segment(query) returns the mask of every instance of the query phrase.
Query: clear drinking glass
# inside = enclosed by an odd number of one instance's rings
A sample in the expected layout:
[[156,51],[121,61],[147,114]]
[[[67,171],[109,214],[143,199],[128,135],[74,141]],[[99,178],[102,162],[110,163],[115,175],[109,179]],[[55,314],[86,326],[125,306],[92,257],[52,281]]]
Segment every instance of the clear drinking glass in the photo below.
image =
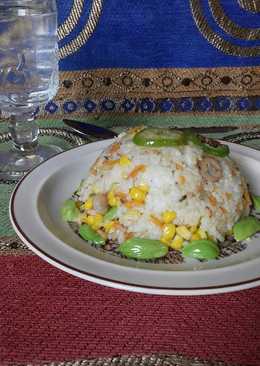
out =
[[58,88],[57,29],[57,10],[55,0],[0,0],[0,109],[3,115],[10,117],[9,130],[12,141],[12,147],[10,151],[0,151],[0,178],[15,180],[47,158],[61,151],[57,146],[42,146],[38,144],[38,137],[39,129],[34,118],[35,112],[39,106],[46,103],[56,95]]

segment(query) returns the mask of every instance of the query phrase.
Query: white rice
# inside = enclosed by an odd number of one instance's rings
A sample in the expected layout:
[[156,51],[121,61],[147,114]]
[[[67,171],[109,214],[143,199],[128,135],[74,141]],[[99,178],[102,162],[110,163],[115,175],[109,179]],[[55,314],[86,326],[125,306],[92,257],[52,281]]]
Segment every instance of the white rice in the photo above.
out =
[[[137,146],[132,141],[133,131],[119,135],[116,143],[120,143],[120,148],[116,152],[110,153],[111,146],[105,150],[93,166],[89,175],[80,188],[80,201],[85,202],[92,193],[108,193],[113,187],[118,192],[123,192],[130,200],[129,191],[135,185],[146,184],[150,187],[144,204],[133,209],[127,208],[123,203],[118,206],[118,220],[127,230],[135,236],[155,239],[159,239],[162,234],[161,228],[151,222],[151,214],[159,218],[165,210],[175,211],[177,215],[174,221],[174,225],[198,226],[205,231],[215,240],[223,241],[225,236],[232,228],[234,224],[241,216],[248,215],[250,204],[243,198],[247,191],[247,186],[236,165],[229,157],[222,158],[214,157],[221,168],[222,176],[217,182],[208,181],[201,173],[200,162],[207,157],[200,148],[192,144],[187,145],[176,148],[172,147],[154,148]],[[111,160],[119,159],[124,154],[132,162],[124,167],[119,164],[107,167],[103,164],[107,158]],[[121,243],[125,238],[125,230],[117,229],[109,234],[109,238]],[[145,165],[145,170],[141,172],[133,179],[127,177],[133,169],[140,164]]]

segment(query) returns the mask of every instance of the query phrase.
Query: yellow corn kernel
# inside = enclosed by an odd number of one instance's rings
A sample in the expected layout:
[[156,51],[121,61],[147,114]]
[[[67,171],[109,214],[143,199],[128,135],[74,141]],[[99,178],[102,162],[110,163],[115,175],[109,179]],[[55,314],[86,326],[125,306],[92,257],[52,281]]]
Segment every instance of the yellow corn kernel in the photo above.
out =
[[165,224],[168,224],[172,222],[176,217],[177,216],[175,211],[165,211],[164,213],[163,211],[162,217]]
[[197,226],[196,225],[192,225],[192,227],[191,225],[189,229],[192,234],[196,232],[197,230]]
[[87,216],[85,220],[85,221],[88,225],[93,226],[94,222],[94,216],[90,216],[92,215],[88,216]]
[[200,240],[201,238],[199,234],[197,233],[193,233],[191,237],[191,240]]
[[160,239],[160,240],[162,243],[168,245],[166,246],[170,246],[170,243],[171,241],[167,239],[162,236]]
[[108,204],[113,207],[114,206],[118,206],[119,204],[119,200],[115,195],[113,190],[111,190],[108,194],[107,199],[108,197]]
[[107,233],[111,232],[114,227],[114,222],[112,221],[108,221],[110,222],[106,222],[104,225],[105,232]]
[[128,155],[122,155],[119,160],[119,164],[122,166],[126,166],[130,164],[131,162],[131,160],[126,156]]
[[88,216],[84,215],[82,215],[81,218],[81,222],[85,224],[88,224]]
[[187,226],[180,226],[176,228],[176,233],[184,239],[186,240],[190,240],[192,234],[191,233],[186,227]]
[[163,226],[163,230],[162,237],[166,239],[167,240],[172,240],[175,234],[176,230],[176,228],[174,224],[172,224],[168,223],[170,224],[166,224]]
[[138,187],[142,192],[147,193],[148,193],[149,189],[149,185],[145,183],[140,183],[138,186]]
[[85,210],[92,209],[93,205],[93,200],[92,198],[88,198],[85,202],[83,206]]
[[207,234],[203,229],[199,228],[197,231],[198,234],[200,235],[201,239],[207,239]]
[[145,193],[140,189],[137,187],[132,187],[129,191],[130,196],[132,199],[132,200],[140,202],[144,202],[146,197],[146,193]]
[[177,235],[176,234],[174,238],[172,242],[171,240],[170,247],[176,250],[180,250],[182,248],[184,240],[181,236]]
[[97,214],[91,217],[93,217],[93,222],[92,226],[95,230],[96,229],[100,228],[103,220],[103,216],[101,214]]

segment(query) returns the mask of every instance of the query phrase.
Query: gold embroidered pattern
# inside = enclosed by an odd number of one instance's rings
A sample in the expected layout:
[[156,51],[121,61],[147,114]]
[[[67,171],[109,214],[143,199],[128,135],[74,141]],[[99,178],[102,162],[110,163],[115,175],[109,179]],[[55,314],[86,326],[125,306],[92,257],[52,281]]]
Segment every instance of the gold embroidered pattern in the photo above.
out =
[[99,98],[103,96],[116,97],[140,97],[144,98],[148,97],[163,97],[174,96],[178,97],[187,96],[201,96],[206,95],[210,96],[225,95],[260,95],[260,67],[246,67],[238,68],[219,67],[217,68],[196,68],[190,69],[182,68],[138,69],[100,69],[84,71],[60,72],[60,86],[57,100],[78,100],[87,97]]
[[252,40],[259,40],[260,38],[260,29],[254,28],[250,29],[241,27],[228,18],[224,11],[224,10],[222,6],[219,1],[220,0],[209,0],[209,4],[213,15],[216,21],[221,28],[228,33],[233,36],[237,37],[241,39]]
[[74,53],[80,49],[87,41],[93,33],[96,27],[100,17],[102,10],[103,0],[93,0],[88,20],[82,31],[79,33],[77,37],[59,49],[59,58],[62,59]]
[[70,34],[73,30],[77,24],[80,18],[84,5],[84,0],[74,0],[71,10],[71,11],[68,17],[63,24],[61,24],[58,28],[58,39],[61,40]]
[[190,0],[190,4],[193,16],[196,24],[198,28],[202,34],[212,45],[226,54],[230,54],[236,56],[250,57],[251,56],[260,56],[260,46],[248,47],[244,47],[233,44],[230,42],[225,40],[213,31],[209,25],[206,18],[203,13],[202,7],[201,0]]
[[260,12],[260,5],[259,0],[238,0],[239,5],[244,9],[248,11],[254,12],[255,13]]

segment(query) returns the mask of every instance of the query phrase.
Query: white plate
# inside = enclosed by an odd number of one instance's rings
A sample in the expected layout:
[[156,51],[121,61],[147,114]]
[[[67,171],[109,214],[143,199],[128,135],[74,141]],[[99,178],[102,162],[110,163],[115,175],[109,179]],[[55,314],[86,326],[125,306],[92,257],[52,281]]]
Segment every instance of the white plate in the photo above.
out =
[[[174,295],[192,295],[222,293],[254,287],[260,285],[260,240],[256,238],[251,240],[246,250],[223,259],[201,263],[192,259],[186,263],[172,265],[147,263],[124,259],[113,255],[104,253],[89,245],[72,231],[68,224],[62,221],[59,215],[59,210],[63,201],[71,196],[81,180],[86,177],[89,167],[100,153],[113,140],[107,140],[82,146],[62,153],[48,160],[29,173],[16,187],[10,201],[10,215],[13,226],[19,237],[38,255],[51,264],[78,277],[104,285],[127,290],[153,294]],[[233,144],[229,144],[232,156],[237,162],[250,183],[251,191],[260,195],[260,152],[249,148]]]

